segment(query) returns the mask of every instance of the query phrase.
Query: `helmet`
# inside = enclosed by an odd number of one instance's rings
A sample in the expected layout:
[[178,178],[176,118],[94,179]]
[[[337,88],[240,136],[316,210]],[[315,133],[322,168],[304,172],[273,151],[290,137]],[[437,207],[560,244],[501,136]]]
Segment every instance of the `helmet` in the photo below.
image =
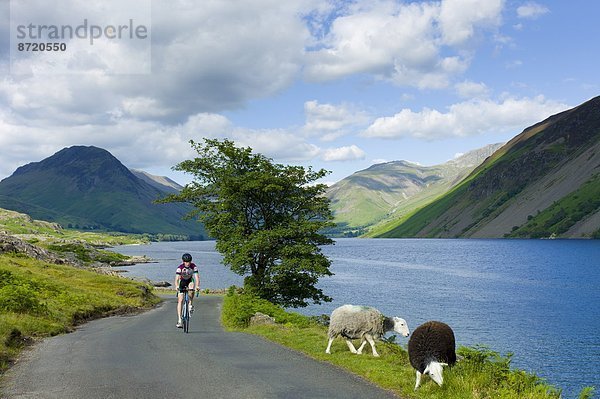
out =
[[182,255],[182,260],[185,262],[191,262],[192,260],[192,256],[188,253],[186,253]]

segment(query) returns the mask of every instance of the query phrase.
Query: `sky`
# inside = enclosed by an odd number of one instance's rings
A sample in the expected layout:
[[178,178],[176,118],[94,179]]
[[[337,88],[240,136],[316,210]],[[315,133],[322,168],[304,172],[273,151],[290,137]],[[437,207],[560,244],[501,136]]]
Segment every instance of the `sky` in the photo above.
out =
[[[330,170],[323,182],[332,183],[376,163],[403,160],[432,166],[488,144],[508,141],[534,123],[600,95],[600,23],[600,2],[593,0],[444,0],[440,1],[246,0],[101,0],[0,0],[0,179],[10,176],[18,166],[41,160],[70,145],[92,145],[106,149],[128,167],[171,178],[184,185],[192,177],[172,170],[177,163],[196,156],[188,141],[201,142],[203,138],[227,138],[282,163]],[[24,46],[42,42],[65,43],[64,51],[24,51]]]

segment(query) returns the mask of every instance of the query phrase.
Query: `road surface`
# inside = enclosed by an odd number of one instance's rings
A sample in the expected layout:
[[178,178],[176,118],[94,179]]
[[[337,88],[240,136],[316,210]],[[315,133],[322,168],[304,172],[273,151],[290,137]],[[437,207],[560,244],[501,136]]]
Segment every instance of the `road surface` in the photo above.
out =
[[176,327],[175,298],[168,298],[156,309],[134,316],[120,316],[92,321],[80,327],[76,332],[47,339],[26,351],[17,364],[7,372],[2,381],[0,397],[8,399],[29,399],[58,398],[62,399],[153,398],[233,399],[240,398],[324,398],[331,399],[372,398],[383,399],[395,396],[333,366],[313,360],[303,355],[253,335],[224,332],[219,322],[222,298],[215,296],[200,296],[195,303],[196,311],[191,320],[190,332],[186,334]]

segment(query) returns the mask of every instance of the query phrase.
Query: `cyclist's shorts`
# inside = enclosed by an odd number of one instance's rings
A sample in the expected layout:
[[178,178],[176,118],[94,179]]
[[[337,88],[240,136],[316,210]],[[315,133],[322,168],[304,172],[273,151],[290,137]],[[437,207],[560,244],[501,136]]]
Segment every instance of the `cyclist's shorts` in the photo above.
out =
[[180,291],[184,289],[188,289],[189,285],[194,281],[193,279],[183,280],[185,279],[180,279],[179,284],[179,289]]

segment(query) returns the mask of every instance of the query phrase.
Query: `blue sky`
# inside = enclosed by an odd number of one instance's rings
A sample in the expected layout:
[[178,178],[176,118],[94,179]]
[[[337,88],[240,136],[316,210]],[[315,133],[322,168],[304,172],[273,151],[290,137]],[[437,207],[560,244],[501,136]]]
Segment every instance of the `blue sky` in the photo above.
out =
[[[508,141],[527,127],[551,115],[577,105],[600,94],[600,79],[597,72],[600,3],[592,0],[563,1],[477,0],[413,1],[270,0],[208,1],[130,0],[126,6],[115,0],[93,1],[65,0],[54,2],[34,0],[24,4],[16,0],[0,2],[0,32],[0,179],[9,176],[18,166],[45,158],[70,145],[93,145],[108,149],[127,166],[170,177],[183,184],[190,179],[169,169],[179,161],[195,156],[187,142],[205,137],[232,139],[280,162],[324,168],[332,172],[325,181],[334,182],[380,161],[407,160],[427,165],[442,163],[461,153],[493,143]],[[84,19],[103,27],[131,20],[148,28],[148,37],[129,40],[101,37],[92,45],[80,38],[61,38],[68,46],[68,52],[42,55],[15,51],[20,40],[15,36],[17,24],[28,23],[40,25],[79,25]],[[59,63],[63,70],[51,69]]]

